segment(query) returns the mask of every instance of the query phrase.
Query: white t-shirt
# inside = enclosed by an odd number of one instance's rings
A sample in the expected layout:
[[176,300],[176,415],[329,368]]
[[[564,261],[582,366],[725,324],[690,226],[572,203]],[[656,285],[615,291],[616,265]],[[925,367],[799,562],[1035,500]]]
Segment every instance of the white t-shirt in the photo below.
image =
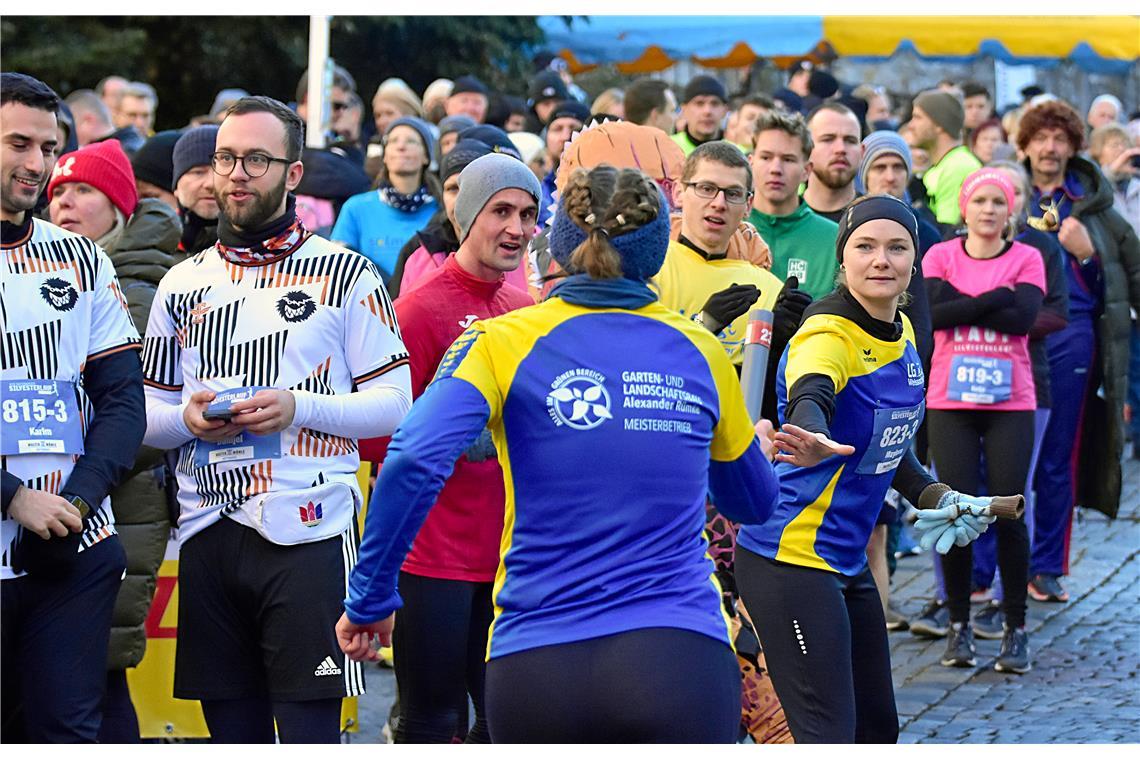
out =
[[[83,370],[87,362],[121,350],[138,350],[141,342],[131,318],[113,266],[105,252],[88,239],[41,220],[33,220],[29,238],[3,249],[3,278],[0,287],[0,380],[51,380],[73,383],[85,433],[95,414],[83,387]],[[3,469],[20,478],[27,488],[59,494],[72,471],[79,455],[64,453],[26,453],[3,456]],[[91,512],[79,547],[81,551],[116,533],[109,496]],[[14,519],[2,520],[3,555],[0,578],[7,579],[20,576],[10,568],[9,550],[22,528]],[[62,423],[54,416],[44,421],[50,425],[75,424],[74,419]]]
[[[399,367],[405,373],[408,358],[389,298],[374,267],[364,256],[312,235],[284,260],[249,267],[230,263],[213,246],[172,268],[161,281],[151,309],[145,340],[143,362],[150,423],[156,397],[171,405],[185,404],[196,390],[222,391],[240,387],[261,386],[326,395],[345,394]],[[202,441],[190,438],[179,450],[177,473],[180,506],[179,535],[183,541],[226,515],[253,528],[262,513],[289,536],[281,543],[300,543],[327,537],[334,529],[343,531],[361,498],[355,476],[359,463],[357,440],[293,425],[280,433],[280,455],[205,461],[198,449],[206,448]],[[337,500],[339,509],[315,496]],[[329,483],[342,485],[331,495]]]

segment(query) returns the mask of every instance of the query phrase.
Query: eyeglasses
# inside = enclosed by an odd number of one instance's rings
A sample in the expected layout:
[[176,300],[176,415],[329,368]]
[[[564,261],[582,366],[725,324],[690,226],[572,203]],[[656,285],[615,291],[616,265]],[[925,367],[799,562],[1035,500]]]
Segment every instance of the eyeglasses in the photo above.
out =
[[693,189],[698,198],[709,199],[715,199],[719,192],[723,192],[727,203],[734,205],[743,205],[753,193],[741,187],[735,186],[724,188],[708,182],[683,182],[685,186]]
[[222,176],[229,176],[233,171],[239,160],[242,165],[243,170],[250,178],[257,178],[265,175],[273,161],[288,164],[294,163],[287,159],[273,157],[259,153],[253,153],[242,156],[236,156],[230,152],[218,151],[211,156],[211,165],[214,172]]

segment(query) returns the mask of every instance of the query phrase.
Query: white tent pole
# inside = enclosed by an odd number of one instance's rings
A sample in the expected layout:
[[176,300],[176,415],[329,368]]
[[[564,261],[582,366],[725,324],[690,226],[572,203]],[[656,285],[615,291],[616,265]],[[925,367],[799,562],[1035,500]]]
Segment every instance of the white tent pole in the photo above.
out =
[[326,126],[329,114],[326,83],[326,71],[328,67],[330,16],[315,15],[310,17],[309,39],[306,143],[307,147],[320,149],[325,147]]

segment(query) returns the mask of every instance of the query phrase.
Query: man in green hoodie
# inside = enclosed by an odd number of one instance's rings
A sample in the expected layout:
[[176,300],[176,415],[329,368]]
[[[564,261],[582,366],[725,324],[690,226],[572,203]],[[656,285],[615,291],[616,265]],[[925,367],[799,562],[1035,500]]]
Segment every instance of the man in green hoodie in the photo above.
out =
[[755,226],[771,249],[773,260],[771,271],[782,280],[794,275],[799,279],[801,289],[817,299],[834,290],[837,263],[834,253],[838,225],[814,212],[799,197],[798,188],[811,172],[812,140],[802,115],[771,111],[762,115],[757,122],[751,158],[755,193],[749,221]]

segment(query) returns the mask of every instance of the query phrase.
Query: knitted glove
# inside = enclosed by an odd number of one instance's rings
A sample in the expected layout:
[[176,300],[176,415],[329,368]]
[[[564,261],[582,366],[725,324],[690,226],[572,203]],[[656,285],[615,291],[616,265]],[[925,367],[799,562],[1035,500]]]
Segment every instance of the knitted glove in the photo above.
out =
[[935,508],[919,509],[915,529],[922,533],[920,545],[925,551],[933,547],[941,554],[946,554],[952,546],[965,546],[977,538],[997,518],[990,513],[991,498],[971,496],[947,489],[939,497]]

